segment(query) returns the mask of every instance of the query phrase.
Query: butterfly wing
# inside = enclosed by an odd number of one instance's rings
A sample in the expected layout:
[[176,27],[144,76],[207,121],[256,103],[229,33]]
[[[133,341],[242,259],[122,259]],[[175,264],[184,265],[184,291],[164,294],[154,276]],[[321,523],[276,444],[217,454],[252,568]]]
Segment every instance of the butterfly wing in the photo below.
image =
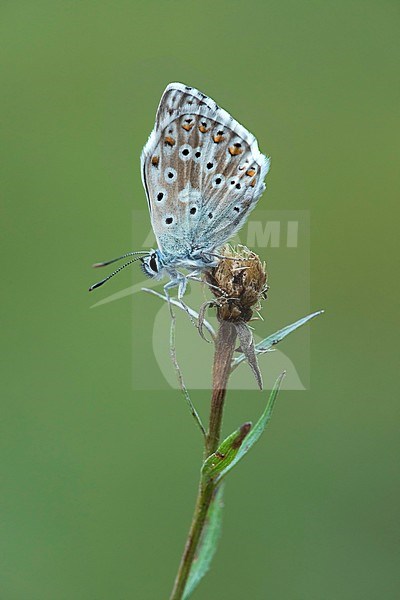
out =
[[260,152],[255,137],[212,100],[197,90],[179,83],[172,83],[166,89],[159,104],[155,127],[141,155],[142,180],[147,194],[153,229],[160,249],[165,255],[183,256],[196,250],[211,251],[225,243],[242,225],[265,189],[264,179],[269,169],[269,159]]

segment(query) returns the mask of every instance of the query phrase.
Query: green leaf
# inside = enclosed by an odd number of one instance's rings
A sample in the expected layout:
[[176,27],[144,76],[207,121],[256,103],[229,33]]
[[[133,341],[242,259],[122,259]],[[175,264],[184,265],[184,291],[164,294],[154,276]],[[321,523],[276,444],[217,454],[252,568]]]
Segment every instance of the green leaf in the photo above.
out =
[[252,425],[251,423],[246,423],[231,434],[221,443],[216,452],[209,456],[205,461],[202,468],[202,475],[205,480],[216,479],[229,465],[236,457],[245,438],[248,434]]
[[217,546],[221,531],[223,502],[223,483],[217,489],[208,511],[207,522],[200,541],[197,555],[192,564],[189,576],[185,588],[183,596],[183,600],[187,600],[191,595],[198,584],[209,568],[216,551]]
[[[315,317],[323,313],[325,311],[321,310],[300,319],[291,325],[287,326],[273,334],[269,336],[257,344],[256,343],[255,349],[257,354],[261,354],[267,352],[270,348],[278,343],[288,335]],[[237,368],[240,364],[246,360],[246,356],[244,354],[240,354],[239,356],[232,361],[232,371]]]
[[208,457],[203,465],[202,472],[203,476],[206,480],[213,479],[217,482],[221,480],[247,453],[258,440],[263,432],[271,417],[277,395],[286,372],[283,372],[277,379],[271,392],[269,398],[267,405],[259,420],[251,430],[251,424],[247,423],[240,428],[223,441],[215,453]]

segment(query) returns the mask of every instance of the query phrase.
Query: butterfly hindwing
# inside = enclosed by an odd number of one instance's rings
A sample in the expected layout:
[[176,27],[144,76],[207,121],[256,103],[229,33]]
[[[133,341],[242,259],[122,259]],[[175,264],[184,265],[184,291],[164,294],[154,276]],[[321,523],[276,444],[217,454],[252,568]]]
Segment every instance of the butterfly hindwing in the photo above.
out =
[[195,250],[211,251],[222,245],[241,227],[265,188],[264,180],[269,168],[269,160],[258,150],[257,139],[212,100],[197,90],[176,82],[167,87],[162,97],[158,108],[155,127],[142,153],[142,176],[148,199],[153,229],[160,249],[167,255],[180,254]]

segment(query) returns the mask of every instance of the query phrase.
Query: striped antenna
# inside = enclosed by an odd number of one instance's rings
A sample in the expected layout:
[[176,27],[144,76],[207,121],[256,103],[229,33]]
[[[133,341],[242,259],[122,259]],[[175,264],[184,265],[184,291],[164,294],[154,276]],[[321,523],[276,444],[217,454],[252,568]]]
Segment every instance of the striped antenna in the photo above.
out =
[[137,251],[135,252],[129,252],[121,256],[107,261],[96,263],[93,264],[92,267],[95,268],[107,266],[113,263],[123,259],[129,256],[131,256],[141,254],[147,254],[150,252],[148,251]]
[[[89,288],[89,292],[101,286],[118,273],[126,267],[135,262],[142,259],[143,258],[137,256],[120,267],[108,276],[102,280],[94,284]],[[127,255],[131,255],[130,253]],[[111,261],[109,262],[113,262],[115,261]],[[117,260],[119,259],[114,259]]]

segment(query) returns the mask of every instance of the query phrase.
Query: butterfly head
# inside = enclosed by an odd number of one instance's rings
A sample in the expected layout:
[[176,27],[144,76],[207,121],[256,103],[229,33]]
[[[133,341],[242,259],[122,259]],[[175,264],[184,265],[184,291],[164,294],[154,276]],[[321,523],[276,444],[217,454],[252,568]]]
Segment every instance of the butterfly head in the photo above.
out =
[[[119,257],[106,261],[94,264],[93,267],[102,267],[107,266],[128,257],[134,257],[114,271],[109,275],[89,288],[89,292],[101,286],[128,266],[137,261],[141,260],[143,270],[149,277],[162,276],[163,263],[159,251],[149,250],[151,251],[143,251],[129,252]],[[144,257],[139,255],[146,255]]]
[[151,250],[147,256],[141,258],[143,272],[149,277],[154,278],[152,277],[158,278],[162,275],[163,267],[164,267],[163,262],[161,258],[159,250]]

